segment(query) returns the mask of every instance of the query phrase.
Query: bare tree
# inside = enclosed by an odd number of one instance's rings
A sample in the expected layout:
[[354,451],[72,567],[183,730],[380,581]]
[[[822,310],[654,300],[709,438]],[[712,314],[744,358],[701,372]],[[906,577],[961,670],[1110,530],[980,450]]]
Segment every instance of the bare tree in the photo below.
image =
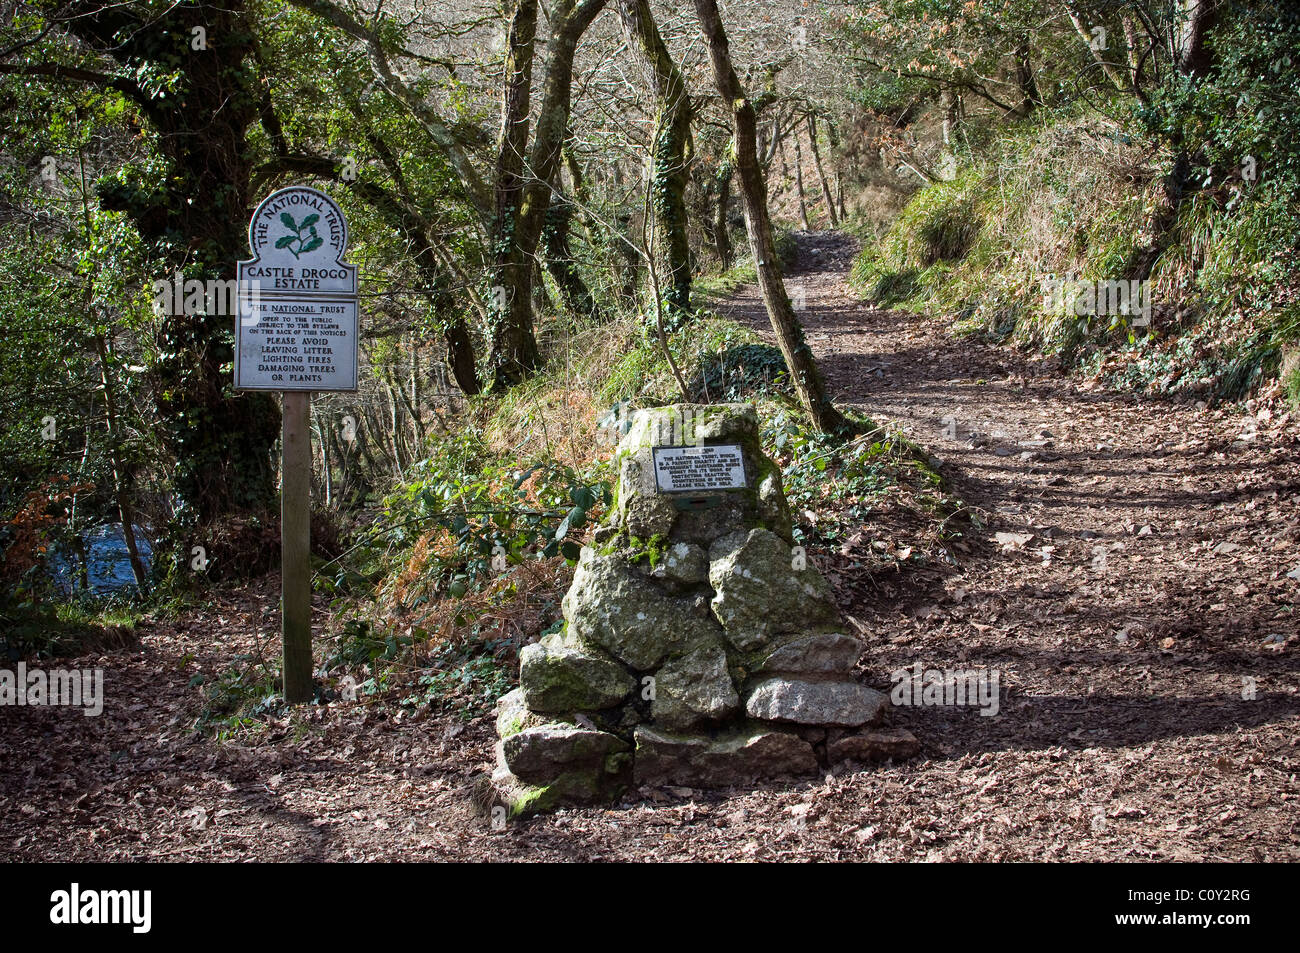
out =
[[789,369],[796,392],[816,428],[824,432],[841,430],[846,421],[826,395],[824,379],[804,336],[783,284],[773,238],[762,173],[758,163],[755,111],[732,65],[727,38],[715,0],[693,0],[708,46],[718,92],[731,111],[735,134],[736,168],[744,207],[749,240],[761,291],[777,341]]

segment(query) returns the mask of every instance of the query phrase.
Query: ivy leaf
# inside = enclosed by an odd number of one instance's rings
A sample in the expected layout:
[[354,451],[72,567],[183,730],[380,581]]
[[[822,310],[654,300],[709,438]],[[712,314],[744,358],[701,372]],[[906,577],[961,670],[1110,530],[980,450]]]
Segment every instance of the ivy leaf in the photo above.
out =
[[288,212],[281,212],[280,219],[285,226],[294,231],[298,231],[298,227],[295,222],[294,218]]

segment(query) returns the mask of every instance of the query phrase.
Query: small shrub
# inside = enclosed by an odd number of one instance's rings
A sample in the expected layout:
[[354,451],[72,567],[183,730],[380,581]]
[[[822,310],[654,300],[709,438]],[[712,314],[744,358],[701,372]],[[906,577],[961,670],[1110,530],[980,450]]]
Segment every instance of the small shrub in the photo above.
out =
[[760,393],[774,392],[789,393],[788,369],[781,351],[774,346],[762,344],[742,344],[727,348],[708,358],[688,384],[693,400],[700,402],[736,402]]

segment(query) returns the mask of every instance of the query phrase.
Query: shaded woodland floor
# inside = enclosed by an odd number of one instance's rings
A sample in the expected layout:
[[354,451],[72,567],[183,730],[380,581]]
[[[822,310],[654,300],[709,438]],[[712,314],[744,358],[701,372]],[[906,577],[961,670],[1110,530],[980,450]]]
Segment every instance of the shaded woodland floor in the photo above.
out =
[[[400,718],[359,705],[331,705],[246,743],[194,737],[195,672],[217,673],[276,632],[277,578],[223,593],[180,622],[143,627],[139,646],[78,664],[105,667],[105,715],[86,719],[77,710],[0,709],[0,857],[17,860],[398,860],[1293,860],[1300,859],[1300,681],[1299,677],[1300,555],[1300,420],[1137,398],[1066,377],[1050,362],[947,334],[947,322],[874,309],[854,299],[844,281],[855,247],[845,236],[800,235],[799,259],[787,282],[804,288],[806,328],[836,400],[903,429],[942,460],[940,468],[977,519],[970,550],[955,566],[904,572],[886,580],[837,571],[836,595],[867,637],[864,677],[883,691],[898,667],[997,669],[1004,689],[1000,715],[983,718],[976,708],[895,708],[894,720],[923,741],[917,759],[737,792],[647,791],[612,809],[567,811],[493,830],[472,797],[475,779],[491,765],[493,725],[428,715]],[[754,287],[728,301],[723,310],[765,331],[766,318]],[[1254,679],[1255,698],[1243,699],[1243,679]]]

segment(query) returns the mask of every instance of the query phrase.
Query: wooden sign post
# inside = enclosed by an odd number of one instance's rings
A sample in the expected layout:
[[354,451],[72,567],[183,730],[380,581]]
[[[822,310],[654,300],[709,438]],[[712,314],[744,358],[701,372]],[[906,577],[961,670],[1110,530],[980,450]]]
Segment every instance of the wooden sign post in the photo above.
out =
[[313,696],[313,665],[311,619],[310,519],[311,446],[310,427],[310,392],[285,392],[283,396],[282,423],[282,492],[281,507],[283,686],[286,703],[310,701]]
[[324,193],[305,187],[292,187],[275,192],[261,203],[250,221],[249,236],[252,259],[239,263],[235,361],[235,388],[241,390],[274,390],[282,392],[282,472],[281,505],[283,684],[286,703],[310,702],[314,694],[311,630],[310,497],[312,459],[310,421],[311,391],[357,391],[358,339],[357,269],[343,261],[347,245],[347,226],[340,207]]

